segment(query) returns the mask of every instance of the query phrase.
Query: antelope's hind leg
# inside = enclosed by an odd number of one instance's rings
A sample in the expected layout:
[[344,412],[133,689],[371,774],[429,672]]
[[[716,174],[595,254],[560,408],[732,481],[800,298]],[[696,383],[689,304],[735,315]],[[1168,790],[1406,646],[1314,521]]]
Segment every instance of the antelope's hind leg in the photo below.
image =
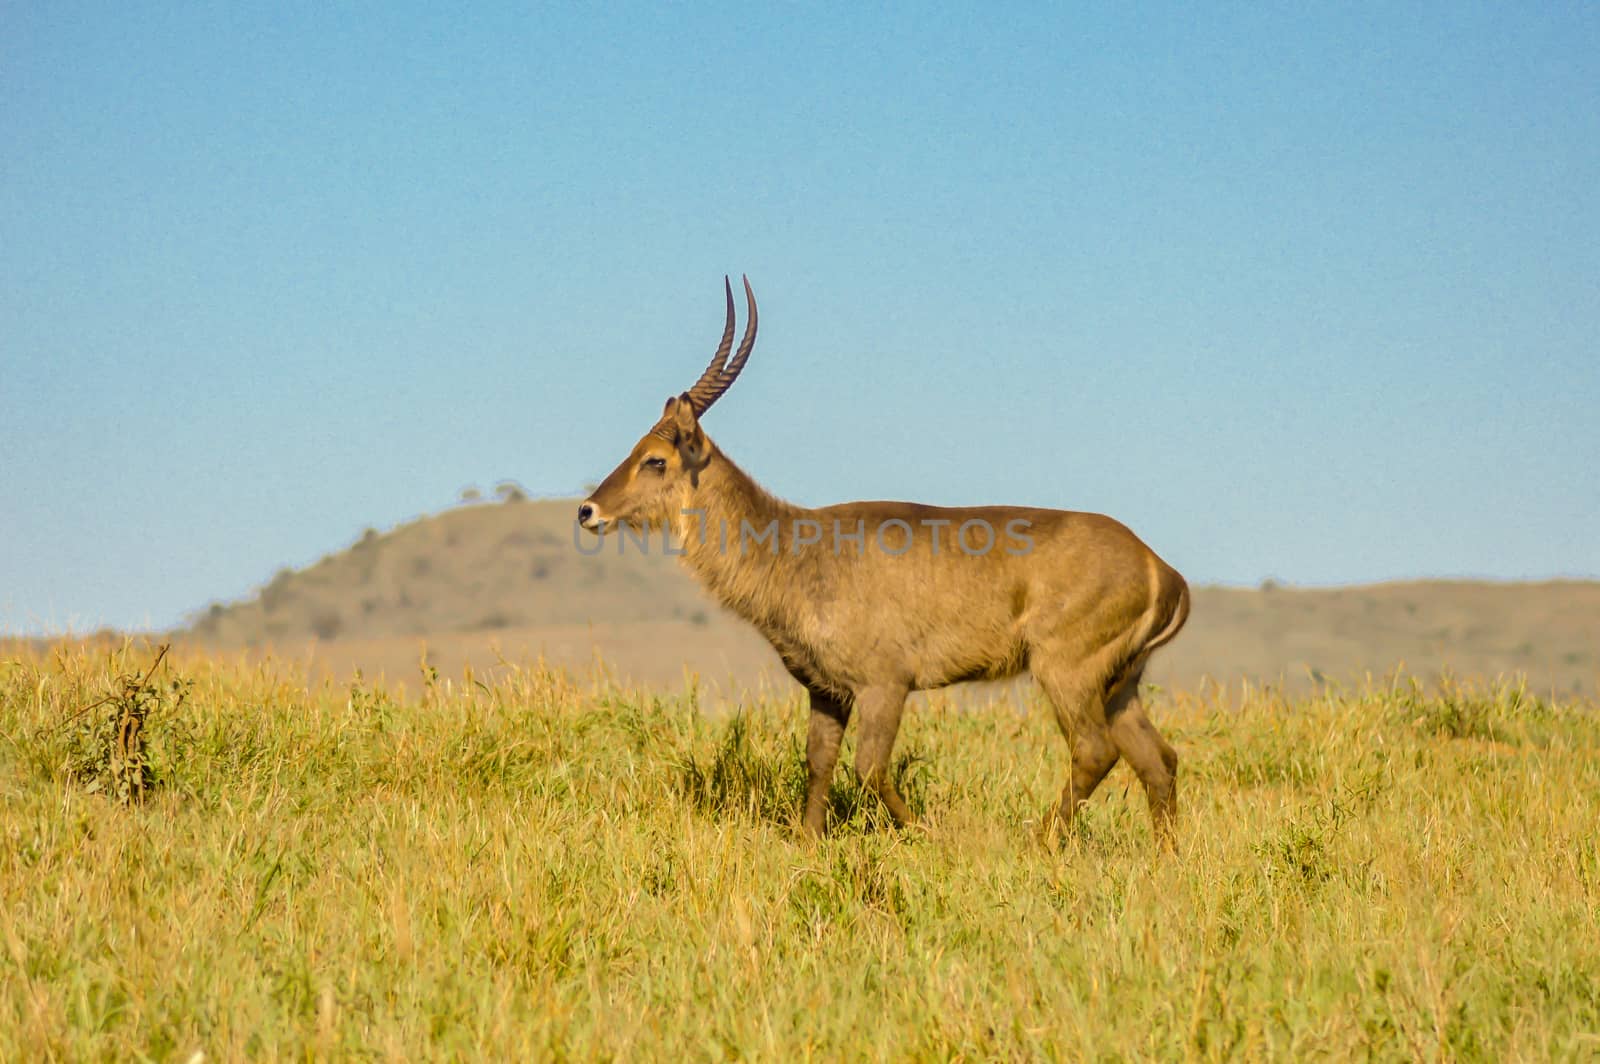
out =
[[1159,842],[1170,848],[1175,841],[1177,753],[1149,719],[1137,692],[1141,670],[1122,683],[1108,707],[1111,737],[1120,753],[1135,771],[1145,788],[1155,834]]
[[1058,724],[1070,747],[1071,769],[1051,831],[1069,827],[1079,810],[1113,767],[1120,755],[1107,723],[1099,684],[1094,678],[1035,661],[1032,671],[1055,709]]

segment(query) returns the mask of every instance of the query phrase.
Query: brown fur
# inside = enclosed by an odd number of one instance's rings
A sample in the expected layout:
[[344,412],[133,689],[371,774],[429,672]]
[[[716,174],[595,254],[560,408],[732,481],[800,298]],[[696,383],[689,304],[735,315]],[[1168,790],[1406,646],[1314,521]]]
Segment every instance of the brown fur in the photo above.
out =
[[[760,630],[810,696],[806,831],[823,832],[827,793],[850,716],[861,717],[855,769],[901,824],[912,817],[887,772],[907,693],[975,679],[1000,679],[1029,670],[1045,690],[1071,748],[1071,773],[1058,812],[1068,822],[1120,757],[1128,761],[1144,785],[1157,834],[1170,843],[1175,812],[1176,753],[1151,723],[1139,699],[1138,683],[1150,653],[1177,635],[1189,612],[1189,594],[1184,580],[1123,525],[1103,515],[1018,507],[940,508],[900,502],[854,502],[816,509],[797,507],[768,494],[709,441],[687,396],[669,400],[662,417],[579,510],[586,527],[600,530],[620,522],[671,532],[684,543],[684,561],[716,598]],[[966,553],[956,539],[961,524],[985,521],[997,540],[987,553]],[[762,530],[776,520],[776,545],[740,535],[743,527]],[[863,549],[833,536],[835,520],[843,532],[864,531]],[[1025,521],[1031,550],[1006,531]],[[908,550],[896,554],[905,538],[895,520],[913,530]],[[939,551],[926,521],[942,521]],[[818,522],[822,541],[810,544],[811,525]],[[975,525],[967,545],[976,552],[980,539]]]

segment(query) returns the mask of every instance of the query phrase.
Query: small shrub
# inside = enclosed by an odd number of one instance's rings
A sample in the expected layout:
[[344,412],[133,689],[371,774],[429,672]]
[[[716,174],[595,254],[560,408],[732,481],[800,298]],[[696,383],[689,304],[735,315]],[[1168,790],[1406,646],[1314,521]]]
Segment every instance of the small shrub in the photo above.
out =
[[518,503],[527,501],[529,496],[525,490],[515,480],[503,480],[495,486],[494,493],[503,503]]
[[260,601],[264,610],[270,613],[276,611],[286,604],[293,595],[291,588],[295,575],[292,570],[285,568],[279,570],[261,592]]
[[200,635],[214,635],[218,633],[227,614],[226,608],[220,603],[212,603],[193,624],[193,631]]
[[1310,887],[1319,885],[1332,877],[1336,868],[1329,848],[1335,831],[1328,823],[1314,816],[1293,819],[1273,837],[1257,844],[1256,851],[1265,864],[1269,878],[1286,880]]
[[187,697],[190,683],[178,676],[159,684],[154,680],[169,647],[163,646],[147,672],[120,675],[114,692],[80,710],[69,722],[75,726],[67,744],[66,769],[69,777],[85,785],[87,792],[104,793],[123,805],[140,803],[150,790],[162,781],[150,753],[150,727],[153,717],[157,722],[171,719]]
[[343,629],[342,615],[336,609],[326,608],[316,612],[312,617],[311,626],[313,633],[320,639],[331,640],[337,637]]

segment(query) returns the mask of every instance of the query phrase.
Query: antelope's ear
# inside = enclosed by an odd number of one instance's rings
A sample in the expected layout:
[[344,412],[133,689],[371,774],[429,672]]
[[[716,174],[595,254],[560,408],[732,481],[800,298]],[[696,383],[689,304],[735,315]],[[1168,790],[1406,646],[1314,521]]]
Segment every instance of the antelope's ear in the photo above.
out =
[[710,447],[709,442],[700,427],[691,401],[685,393],[674,400],[675,406],[668,406],[674,430],[674,440],[685,469],[689,471],[692,485],[698,487],[698,474],[708,464]]
[[669,399],[664,416],[670,415],[680,437],[687,437],[699,434],[698,420],[688,393],[684,393],[673,399]]

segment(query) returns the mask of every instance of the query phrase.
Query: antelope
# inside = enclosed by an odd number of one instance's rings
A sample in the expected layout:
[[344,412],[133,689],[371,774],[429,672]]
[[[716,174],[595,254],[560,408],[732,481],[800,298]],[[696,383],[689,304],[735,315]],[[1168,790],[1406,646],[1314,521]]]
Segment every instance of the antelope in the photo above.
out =
[[1067,825],[1120,758],[1126,759],[1144,786],[1156,836],[1170,847],[1175,830],[1177,753],[1152,724],[1140,699],[1139,682],[1151,653],[1177,636],[1190,610],[1186,581],[1120,522],[1099,514],[1013,506],[939,507],[905,502],[859,501],[812,509],[790,504],[768,493],[707,437],[700,420],[741,374],[753,347],[758,319],[755,297],[745,277],[746,329],[730,359],[735,325],[734,293],[726,277],[726,326],[711,363],[688,391],[667,399],[661,417],[577,510],[580,527],[601,534],[620,525],[676,537],[682,560],[717,600],[760,630],[809,697],[808,784],[802,828],[813,837],[824,833],[828,791],[848,721],[860,717],[855,770],[900,826],[914,819],[889,774],[890,761],[908,693],[974,680],[1007,678],[1028,670],[1043,688],[1070,748],[1071,773],[1052,821]]

